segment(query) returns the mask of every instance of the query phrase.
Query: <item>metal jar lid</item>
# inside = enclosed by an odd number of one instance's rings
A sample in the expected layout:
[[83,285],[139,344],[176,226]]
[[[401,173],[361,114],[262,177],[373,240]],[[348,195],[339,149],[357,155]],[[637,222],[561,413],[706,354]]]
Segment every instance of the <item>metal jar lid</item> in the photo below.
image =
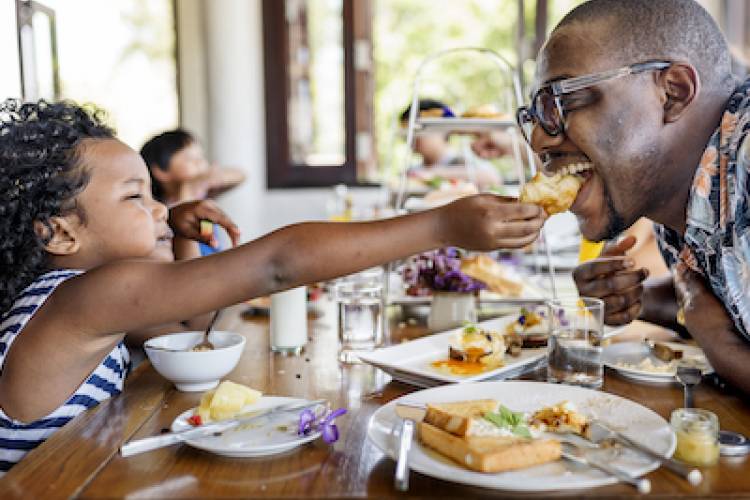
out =
[[719,430],[720,455],[725,456],[743,456],[750,453],[750,441],[744,435],[731,431]]

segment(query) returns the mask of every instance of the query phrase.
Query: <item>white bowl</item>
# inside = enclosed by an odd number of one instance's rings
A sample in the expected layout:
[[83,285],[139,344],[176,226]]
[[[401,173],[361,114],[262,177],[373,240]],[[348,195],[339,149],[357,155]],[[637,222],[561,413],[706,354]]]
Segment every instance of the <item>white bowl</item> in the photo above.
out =
[[164,335],[150,339],[144,343],[144,349],[155,370],[163,376],[174,383],[178,390],[187,392],[204,391],[215,388],[222,377],[232,371],[239,361],[245,345],[245,337],[237,333],[221,331],[214,331],[209,334],[209,340],[216,349],[207,351],[190,351],[191,348],[202,340],[203,332],[193,331]]

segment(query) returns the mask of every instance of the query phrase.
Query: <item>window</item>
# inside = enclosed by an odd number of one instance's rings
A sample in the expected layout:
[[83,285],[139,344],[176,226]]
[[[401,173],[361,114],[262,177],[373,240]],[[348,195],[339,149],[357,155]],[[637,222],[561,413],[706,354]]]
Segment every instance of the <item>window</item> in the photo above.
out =
[[370,21],[370,0],[263,0],[268,176],[268,186],[272,188],[289,187],[328,186],[339,183],[357,184],[371,174],[374,166],[372,140],[372,113]]
[[[18,12],[20,52],[24,98],[31,100],[41,98],[52,99],[65,98],[84,103],[91,102],[106,110],[121,139],[137,150],[148,137],[164,130],[176,127],[178,123],[178,107],[173,0],[121,0],[117,2],[103,2],[99,0],[17,0],[15,4]],[[4,12],[0,9],[0,19],[6,19]],[[4,77],[2,85],[7,85]]]

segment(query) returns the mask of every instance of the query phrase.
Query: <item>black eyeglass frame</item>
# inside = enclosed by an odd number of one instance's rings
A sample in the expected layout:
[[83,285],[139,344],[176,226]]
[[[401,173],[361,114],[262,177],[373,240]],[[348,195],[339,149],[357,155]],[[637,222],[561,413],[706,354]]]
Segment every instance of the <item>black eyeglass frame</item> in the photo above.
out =
[[[605,81],[648,71],[660,71],[671,66],[674,62],[663,60],[650,60],[602,72],[594,73],[551,82],[537,90],[534,94],[529,105],[519,107],[516,113],[516,121],[525,139],[531,143],[531,129],[527,130],[524,126],[538,123],[548,136],[557,136],[566,131],[566,123],[565,119],[567,111],[562,100],[563,96],[592,86]],[[557,113],[554,123],[547,123],[537,108],[538,97],[543,91],[552,95]]]

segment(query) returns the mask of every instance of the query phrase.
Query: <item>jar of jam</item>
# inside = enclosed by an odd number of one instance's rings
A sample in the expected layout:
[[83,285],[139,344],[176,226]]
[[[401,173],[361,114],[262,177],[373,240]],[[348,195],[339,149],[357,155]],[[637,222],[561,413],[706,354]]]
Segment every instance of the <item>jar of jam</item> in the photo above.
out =
[[670,423],[676,435],[677,443],[674,458],[695,466],[711,466],[717,463],[720,453],[720,447],[718,438],[719,424],[717,416],[713,413],[707,410],[695,408],[681,408],[673,411],[671,415]]

